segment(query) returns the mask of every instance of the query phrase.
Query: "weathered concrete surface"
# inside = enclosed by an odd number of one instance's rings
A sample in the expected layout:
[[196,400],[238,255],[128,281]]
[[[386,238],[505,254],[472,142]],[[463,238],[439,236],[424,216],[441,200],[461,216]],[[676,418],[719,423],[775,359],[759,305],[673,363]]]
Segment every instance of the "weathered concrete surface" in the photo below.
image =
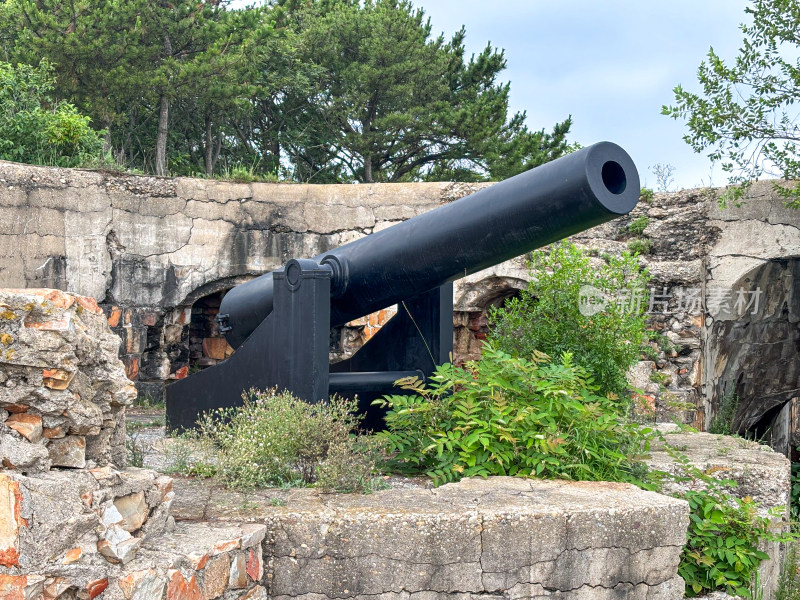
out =
[[52,471],[29,477],[8,471],[0,472],[0,522],[5,524],[5,535],[1,536],[4,546],[0,550],[0,572],[12,575],[42,573],[43,566],[49,564],[71,564],[75,556],[94,556],[98,564],[126,563],[133,558],[144,540],[160,535],[167,528],[170,506],[174,497],[171,478],[143,469],[118,470],[107,467],[88,470]]
[[123,466],[125,459],[125,438],[124,411],[136,396],[136,390],[127,378],[118,356],[119,338],[110,331],[103,313],[94,299],[48,289],[0,290],[0,460],[4,468],[31,472],[45,470],[51,466],[82,468],[113,463]]
[[[788,523],[791,486],[791,462],[784,456],[774,451],[768,446],[741,438],[707,433],[691,433],[669,432],[669,426],[661,426],[666,444],[689,459],[690,464],[718,479],[733,480],[737,485],[728,491],[739,498],[751,497],[759,506],[759,514],[768,517],[771,509],[779,509],[784,518],[776,521],[776,526],[781,527]],[[765,543],[762,549],[770,555],[770,559],[762,562],[759,571],[765,599],[769,600],[777,589],[783,558],[781,545],[776,543]],[[685,476],[681,468],[664,448],[664,442],[658,441],[653,444],[652,452],[647,462],[650,469]],[[705,484],[695,479],[681,482],[667,481],[664,487],[665,493],[675,494],[691,489],[703,489]]]
[[490,595],[498,598],[616,598],[624,592],[628,598],[681,598],[684,583],[675,575],[688,521],[687,503],[622,484],[531,480],[497,477],[487,479],[469,479],[430,490],[411,483],[365,496],[321,494],[314,490],[269,490],[243,495],[210,488],[195,480],[177,480],[176,518],[235,519],[245,516],[268,527],[264,544],[265,584],[271,598],[365,598],[376,595],[388,598],[428,597],[464,599]]
[[[719,479],[729,479],[737,482],[737,486],[731,490],[738,497],[750,497],[760,504],[765,515],[770,508],[781,507],[787,511],[790,501],[791,479],[790,462],[786,457],[774,451],[768,446],[742,438],[704,433],[666,432],[664,438],[667,443],[680,453],[687,456],[691,464],[703,471],[710,471]],[[663,448],[663,442],[655,441],[647,462],[650,468],[678,474],[680,469],[673,458]],[[678,491],[687,488],[673,483],[667,490]]]

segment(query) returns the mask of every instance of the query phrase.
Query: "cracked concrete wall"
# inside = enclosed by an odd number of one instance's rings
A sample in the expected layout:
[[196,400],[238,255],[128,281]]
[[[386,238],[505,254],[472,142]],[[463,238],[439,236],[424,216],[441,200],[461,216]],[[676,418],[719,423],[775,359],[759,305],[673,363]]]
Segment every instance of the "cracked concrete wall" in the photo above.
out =
[[[490,184],[439,183],[348,185],[245,184],[184,178],[158,178],[40,167],[0,162],[0,209],[4,213],[0,233],[0,287],[51,287],[97,298],[122,341],[121,357],[141,394],[161,397],[164,382],[188,375],[192,306],[196,301],[278,267],[293,257],[311,256],[379,230]],[[575,236],[574,241],[598,257],[623,251],[632,239],[625,227],[641,215],[649,220],[641,237],[648,239],[652,248],[641,260],[651,269],[654,296],[669,295],[655,306],[649,322],[669,343],[653,344],[654,360],[641,362],[631,375],[644,403],[662,417],[682,406],[695,406],[680,417],[702,427],[713,417],[723,393],[726,364],[750,364],[721,347],[719,340],[733,338],[720,323],[735,320],[702,307],[690,310],[679,301],[681,290],[719,288],[732,290],[742,283],[754,282],[753,269],[800,254],[800,213],[785,208],[768,181],[754,185],[744,205],[722,209],[716,204],[716,190],[692,190],[656,195],[651,203],[640,202],[632,214]],[[461,359],[476,357],[485,331],[485,310],[524,287],[529,275],[523,257],[499,265],[456,282],[454,316],[456,356]],[[341,332],[341,355],[359,347],[378,324],[367,318]],[[781,364],[799,360],[788,349]],[[215,351],[224,359],[224,344]]]

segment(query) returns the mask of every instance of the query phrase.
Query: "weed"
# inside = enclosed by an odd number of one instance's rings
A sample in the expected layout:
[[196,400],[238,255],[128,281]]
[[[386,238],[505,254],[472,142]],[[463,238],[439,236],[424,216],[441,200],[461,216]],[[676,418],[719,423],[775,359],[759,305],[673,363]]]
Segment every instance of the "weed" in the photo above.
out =
[[188,431],[170,439],[165,448],[165,466],[164,471],[168,473],[181,473],[187,475],[203,477],[212,477],[216,474],[218,457],[217,452],[209,440],[203,438],[194,431]]
[[643,215],[636,218],[630,222],[627,226],[623,228],[622,232],[637,236],[642,235],[644,231],[649,224],[651,220],[646,216]]
[[671,380],[671,375],[657,371],[654,371],[650,374],[649,378],[651,382],[657,383],[661,385],[667,385]]
[[287,501],[285,499],[277,497],[272,497],[269,501],[269,505],[273,507],[282,507],[287,505]]
[[640,200],[641,200],[649,204],[653,202],[654,196],[654,191],[651,189],[646,187],[642,187],[640,191]]
[[690,519],[687,542],[683,550],[678,572],[687,584],[686,593],[690,598],[712,590],[721,589],[732,595],[750,598],[759,587],[756,573],[760,563],[770,557],[758,548],[763,541],[788,542],[796,539],[794,535],[777,531],[773,521],[781,520],[781,508],[772,509],[766,517],[757,513],[758,506],[750,497],[738,498],[728,491],[737,482],[726,480],[719,480],[691,464],[686,456],[667,444],[666,449],[682,473],[678,476],[662,473],[658,475],[682,482],[692,481],[691,489],[675,495],[689,501]]
[[650,239],[635,238],[637,239],[630,240],[627,245],[628,249],[632,255],[636,256],[649,254],[652,247],[652,243]]
[[784,557],[784,563],[778,583],[777,589],[775,593],[774,600],[800,600],[800,549],[797,542],[787,545]]
[[317,484],[326,489],[341,491],[363,491],[376,467],[377,447],[366,438],[350,434],[357,427],[362,417],[356,415],[357,402],[334,397],[327,403],[310,404],[295,398],[288,392],[259,392],[252,389],[246,396],[242,408],[218,409],[201,419],[199,438],[217,448],[217,476],[230,487],[241,489],[270,486],[292,486]]
[[738,433],[734,428],[734,421],[739,405],[739,398],[735,393],[731,392],[724,395],[720,403],[719,409],[717,413],[710,423],[708,431],[711,433],[727,435]]
[[165,404],[163,398],[157,399],[148,393],[138,395],[134,403],[134,406],[145,409],[160,410],[165,410]]
[[127,465],[140,468],[144,466],[144,449],[139,439],[139,435],[137,434],[127,435],[125,444],[126,448],[127,460]]

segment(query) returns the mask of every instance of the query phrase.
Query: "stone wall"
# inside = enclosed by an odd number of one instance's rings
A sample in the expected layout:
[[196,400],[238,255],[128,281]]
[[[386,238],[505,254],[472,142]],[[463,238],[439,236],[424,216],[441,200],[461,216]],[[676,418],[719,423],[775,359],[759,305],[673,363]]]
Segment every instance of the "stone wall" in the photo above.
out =
[[[0,234],[0,287],[54,287],[97,299],[115,333],[122,337],[121,357],[140,394],[160,399],[165,383],[223,359],[230,351],[212,321],[220,294],[236,284],[283,265],[289,258],[313,255],[381,229],[488,185],[437,183],[348,185],[243,184],[182,178],[170,179],[37,167],[0,162],[0,209],[8,226]],[[622,251],[635,239],[648,240],[651,248],[643,258],[653,276],[651,325],[664,336],[653,344],[653,360],[644,361],[631,373],[634,385],[642,391],[641,401],[661,416],[676,415],[703,428],[714,418],[723,397],[735,393],[742,399],[736,426],[765,430],[797,394],[792,378],[800,362],[796,346],[798,309],[794,284],[794,261],[800,253],[800,212],[785,209],[768,182],[755,184],[743,206],[719,208],[715,190],[694,190],[656,195],[652,202],[641,202],[632,214],[574,237],[598,257]],[[516,259],[458,281],[455,293],[454,332],[456,361],[477,357],[486,329],[486,309],[517,293],[529,277],[523,259]],[[759,314],[726,311],[692,301],[692,294],[734,293],[739,289],[754,289],[778,276],[781,284],[765,290]],[[384,312],[349,324],[333,336],[331,358],[343,358],[364,342],[391,312]],[[650,220],[642,235],[632,235],[625,227],[640,216]]]
[[0,290],[0,457],[4,467],[28,473],[46,471],[51,467],[92,467],[111,463],[125,464],[125,408],[136,398],[136,390],[126,376],[118,358],[119,338],[110,332],[104,315],[94,299],[48,289]]

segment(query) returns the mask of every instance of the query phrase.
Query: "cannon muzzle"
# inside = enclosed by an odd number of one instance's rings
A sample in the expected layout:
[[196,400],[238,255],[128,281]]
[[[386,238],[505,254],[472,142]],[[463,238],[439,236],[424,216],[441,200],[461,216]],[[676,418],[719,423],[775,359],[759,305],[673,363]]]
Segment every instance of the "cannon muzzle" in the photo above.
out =
[[[601,142],[491,186],[480,191],[371,235],[315,257],[314,261],[331,267],[331,326],[340,325],[493,265],[546,245],[630,212],[637,203],[640,191],[638,173],[629,155],[614,143]],[[224,297],[220,310],[222,328],[230,345],[237,349],[271,312],[273,305],[273,274],[269,273],[233,289]]]

